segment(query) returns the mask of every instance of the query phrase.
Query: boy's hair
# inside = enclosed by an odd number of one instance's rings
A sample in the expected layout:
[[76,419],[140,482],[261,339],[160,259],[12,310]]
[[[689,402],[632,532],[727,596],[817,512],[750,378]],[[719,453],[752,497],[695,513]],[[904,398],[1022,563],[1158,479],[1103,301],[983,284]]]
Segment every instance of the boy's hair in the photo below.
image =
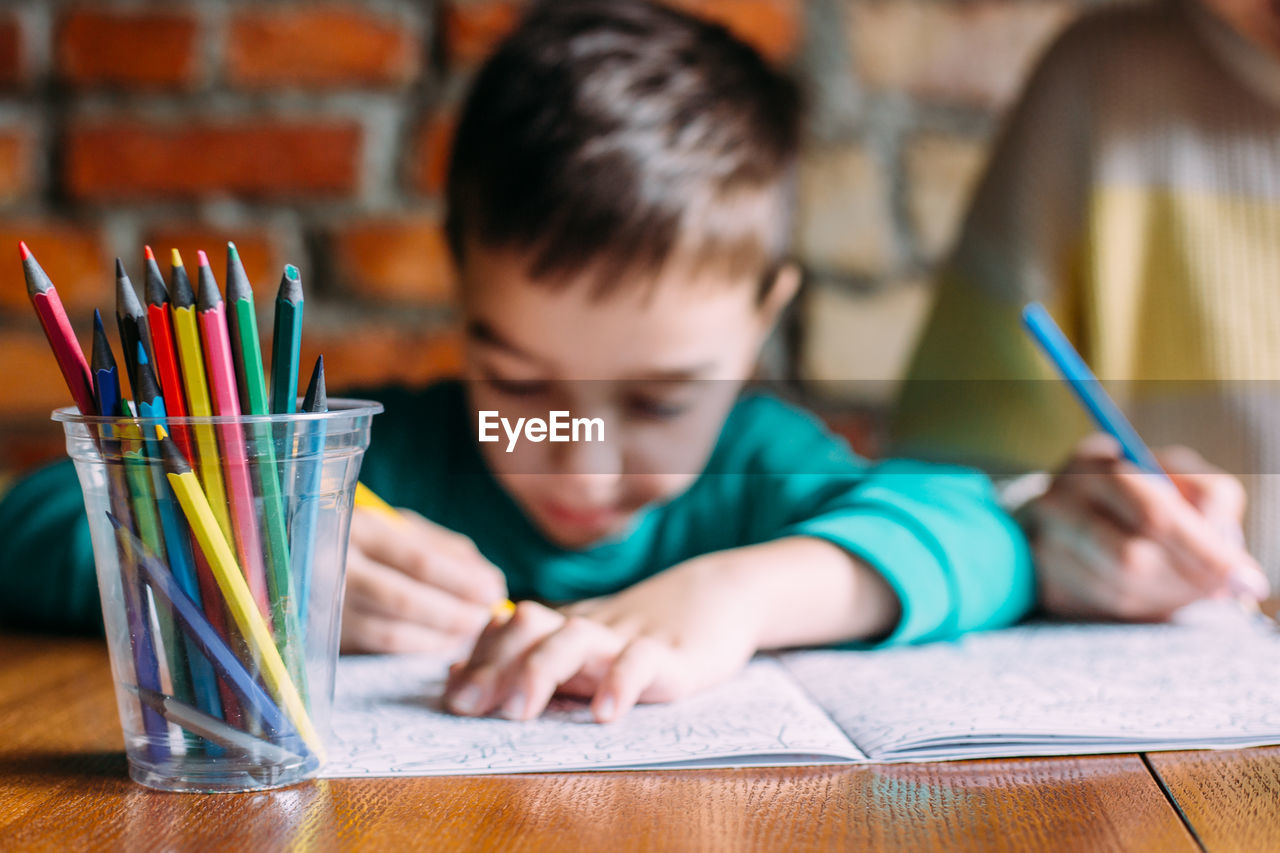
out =
[[550,0],[536,5],[480,71],[467,100],[455,138],[447,188],[447,229],[451,247],[460,264],[470,248],[510,250],[527,257],[530,278],[553,285],[590,273],[599,296],[615,290],[619,283],[653,278],[669,261],[678,260],[692,271],[711,265],[728,276],[768,276],[782,260],[790,238],[794,163],[799,145],[801,106],[796,84],[722,27],[646,0]]

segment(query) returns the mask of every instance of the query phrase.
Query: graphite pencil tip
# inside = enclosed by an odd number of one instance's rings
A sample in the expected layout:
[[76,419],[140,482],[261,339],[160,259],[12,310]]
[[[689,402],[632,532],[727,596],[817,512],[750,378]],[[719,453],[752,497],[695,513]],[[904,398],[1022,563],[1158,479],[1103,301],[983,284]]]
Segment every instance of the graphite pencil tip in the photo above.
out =
[[215,280],[211,269],[203,252],[200,253],[201,262],[198,268],[198,281],[197,290],[198,310],[205,311],[216,309],[222,302],[222,297]]
[[286,265],[280,285],[277,300],[296,304],[300,303],[304,300],[299,271],[294,265]]
[[144,317],[145,313],[121,260],[117,257],[116,262],[117,305],[116,310],[118,317],[137,319]]
[[158,425],[155,427],[157,438],[160,443],[164,466],[167,473],[179,475],[189,473],[191,468],[164,427]]
[[169,297],[159,267],[152,252],[147,247],[144,265],[145,270],[144,293],[148,305],[162,307],[168,305]]
[[303,402],[301,411],[311,413],[327,412],[327,396],[324,375],[323,355],[319,355],[317,359]]
[[234,243],[228,242],[227,249],[226,298],[229,303],[235,303],[241,300],[253,301],[253,292]]
[[178,262],[171,267],[170,294],[174,308],[189,308],[195,305],[196,297],[189,278],[178,257]]
[[91,358],[91,371],[96,373],[101,370],[115,370],[117,366],[104,326],[100,311],[95,308],[94,313]]
[[20,250],[23,256],[22,261],[25,278],[29,295],[33,297],[47,292],[53,289],[53,284],[40,266],[33,254],[26,246],[25,242],[20,242]]

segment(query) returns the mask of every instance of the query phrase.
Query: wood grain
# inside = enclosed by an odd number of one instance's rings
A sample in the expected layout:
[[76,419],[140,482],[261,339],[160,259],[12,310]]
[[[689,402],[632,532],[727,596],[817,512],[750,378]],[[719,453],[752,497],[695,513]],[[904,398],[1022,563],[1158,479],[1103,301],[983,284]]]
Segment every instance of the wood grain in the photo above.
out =
[[681,849],[772,850],[867,849],[1028,850],[1196,850],[1194,843],[1138,756],[989,761],[940,764],[321,781],[267,793],[211,796],[151,792],[128,780],[105,652],[96,642],[0,637],[0,849],[291,850],[443,848],[643,850]]
[[1280,747],[1236,751],[1209,751],[1148,754],[1149,762],[1168,788],[1206,849],[1212,851],[1245,851],[1280,850]]

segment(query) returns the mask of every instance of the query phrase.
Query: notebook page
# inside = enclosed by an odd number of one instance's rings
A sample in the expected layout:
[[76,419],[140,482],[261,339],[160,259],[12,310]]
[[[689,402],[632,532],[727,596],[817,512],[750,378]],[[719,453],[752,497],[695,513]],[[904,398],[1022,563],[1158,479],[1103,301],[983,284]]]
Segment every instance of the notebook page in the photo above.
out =
[[1226,606],[1211,605],[1188,612],[1178,625],[1092,625],[1036,624],[968,636],[954,642],[868,652],[805,652],[783,656],[784,665],[865,753],[878,760],[983,757],[1256,745],[1280,742],[1280,634]]
[[453,717],[439,710],[447,661],[427,656],[343,657],[339,662],[329,759],[321,774],[330,777],[403,776],[500,773],[635,767],[714,766],[815,763],[863,758],[830,719],[796,686],[774,658],[756,659],[734,680],[672,705],[639,706],[620,722],[604,725],[593,723],[585,704],[557,699],[546,715],[528,722]]

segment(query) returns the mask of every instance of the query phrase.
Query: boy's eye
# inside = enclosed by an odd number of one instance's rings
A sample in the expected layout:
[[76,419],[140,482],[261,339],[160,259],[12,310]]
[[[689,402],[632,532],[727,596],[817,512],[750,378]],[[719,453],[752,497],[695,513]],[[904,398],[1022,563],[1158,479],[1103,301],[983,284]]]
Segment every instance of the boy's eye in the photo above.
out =
[[510,380],[491,376],[487,378],[487,382],[496,392],[513,397],[529,397],[542,394],[548,390],[549,384],[546,380]]
[[652,420],[672,420],[684,414],[690,406],[684,402],[665,400],[639,395],[633,395],[626,400],[626,406],[628,414],[636,418]]

